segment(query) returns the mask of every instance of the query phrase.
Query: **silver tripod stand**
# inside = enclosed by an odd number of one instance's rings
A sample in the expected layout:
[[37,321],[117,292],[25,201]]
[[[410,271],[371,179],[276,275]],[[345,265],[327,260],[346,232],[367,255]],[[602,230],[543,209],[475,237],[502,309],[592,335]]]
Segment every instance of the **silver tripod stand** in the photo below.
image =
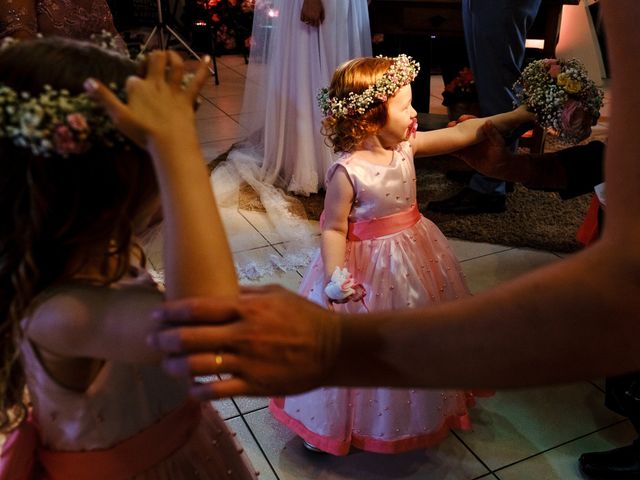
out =
[[[179,34],[168,24],[164,21],[164,11],[163,0],[156,0],[158,19],[156,23],[141,49],[140,53],[144,53],[153,39],[157,35],[159,39],[159,45],[162,50],[167,50],[169,39],[173,36],[195,59],[200,60],[201,58]],[[214,51],[211,55],[213,65],[208,68],[213,76],[215,84],[219,86],[219,81],[217,65]]]

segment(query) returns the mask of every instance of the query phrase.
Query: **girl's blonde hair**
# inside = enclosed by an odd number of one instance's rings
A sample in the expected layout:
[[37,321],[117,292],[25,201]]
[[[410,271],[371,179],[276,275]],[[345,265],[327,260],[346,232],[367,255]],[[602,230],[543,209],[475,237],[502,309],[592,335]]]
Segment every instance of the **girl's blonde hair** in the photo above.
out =
[[[322,124],[322,134],[326,136],[328,142],[335,152],[351,152],[367,137],[374,134],[385,125],[387,118],[387,102],[379,101],[363,113],[337,117],[326,117]],[[351,60],[343,64],[335,71],[327,95],[340,99],[347,98],[350,93],[360,94],[383,76],[395,61],[391,58],[381,57],[364,57]]]

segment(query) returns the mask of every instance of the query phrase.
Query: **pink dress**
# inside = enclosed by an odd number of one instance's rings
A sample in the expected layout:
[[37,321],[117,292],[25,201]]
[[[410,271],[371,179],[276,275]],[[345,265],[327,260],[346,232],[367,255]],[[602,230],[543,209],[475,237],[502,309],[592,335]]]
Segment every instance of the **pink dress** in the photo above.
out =
[[[135,364],[112,361],[106,361],[87,391],[76,391],[61,386],[46,373],[30,341],[25,339],[21,348],[33,410],[33,415],[40,446],[40,463],[46,467],[45,461],[49,453],[53,451],[53,474],[35,478],[111,479],[161,480],[212,479],[257,479],[256,473],[234,437],[216,411],[208,404],[188,403],[187,398],[187,382],[168,377],[158,364]],[[74,299],[82,306],[89,306],[84,292],[94,287],[79,285],[56,290]],[[155,288],[151,279],[145,272],[137,280],[120,282],[116,288],[125,288],[129,286]],[[118,461],[123,464],[125,473],[104,473]],[[169,429],[157,430],[164,420],[179,412]],[[136,443],[129,441],[149,430],[153,432]],[[95,452],[99,454],[87,463],[81,456]],[[89,466],[76,471],[78,457]],[[105,459],[99,455],[104,450],[115,452]],[[160,457],[157,462],[144,466],[155,455]],[[8,478],[20,478],[17,473],[8,472]],[[131,468],[142,470],[133,474],[127,473]],[[59,458],[63,451],[72,459]],[[186,421],[194,424],[189,429],[185,425]],[[67,470],[59,470],[62,462]],[[28,318],[23,323],[28,329]],[[129,442],[124,449],[118,447]],[[159,450],[169,453],[160,455]],[[91,461],[95,464],[91,472]]]
[[[396,148],[389,166],[375,165],[359,158],[357,153],[341,157],[329,171],[327,179],[339,168],[345,168],[354,188],[355,198],[349,217],[351,237],[359,236],[360,240],[347,240],[345,265],[367,292],[365,302],[370,311],[383,311],[425,306],[468,296],[469,292],[460,266],[443,234],[433,223],[420,215],[416,209],[416,178],[411,147],[407,141]],[[450,428],[469,429],[471,424],[466,408],[474,403],[473,393],[456,390],[409,390],[382,388],[367,389],[323,388],[305,394],[272,399],[269,406],[271,413],[280,421],[309,443],[327,452],[337,455],[346,455],[351,447],[379,453],[395,453],[431,446],[445,438]],[[321,257],[320,253],[304,275],[299,293],[324,306],[324,271]],[[354,313],[365,311],[362,303],[336,304],[336,310]],[[384,224],[399,218],[395,228],[385,229]],[[401,224],[410,218],[409,227]],[[358,229],[365,221],[366,227]],[[374,230],[374,238],[368,238]],[[426,365],[415,368],[430,368]]]

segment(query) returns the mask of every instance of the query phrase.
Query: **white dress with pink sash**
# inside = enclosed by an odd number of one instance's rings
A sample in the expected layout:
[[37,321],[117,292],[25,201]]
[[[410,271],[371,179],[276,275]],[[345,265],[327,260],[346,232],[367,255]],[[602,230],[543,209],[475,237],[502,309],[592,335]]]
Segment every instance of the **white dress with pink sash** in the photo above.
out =
[[[469,292],[460,266],[445,237],[433,223],[419,214],[416,207],[416,178],[411,147],[408,142],[402,142],[395,151],[389,166],[375,165],[360,158],[356,154],[342,156],[328,172],[329,179],[338,167],[345,169],[354,188],[355,198],[349,217],[350,225],[344,266],[353,274],[356,282],[362,283],[367,292],[365,303],[370,311],[394,310],[419,307],[469,296]],[[378,453],[395,453],[431,446],[446,437],[450,428],[469,429],[471,424],[466,408],[474,403],[474,394],[458,390],[429,390],[322,388],[306,394],[272,399],[270,409],[273,415],[309,443],[335,455],[346,455],[351,446]],[[315,302],[324,305],[324,270],[320,252],[304,276],[299,292]],[[336,310],[354,313],[366,311],[363,303],[336,304]],[[415,368],[431,368],[428,364]]]

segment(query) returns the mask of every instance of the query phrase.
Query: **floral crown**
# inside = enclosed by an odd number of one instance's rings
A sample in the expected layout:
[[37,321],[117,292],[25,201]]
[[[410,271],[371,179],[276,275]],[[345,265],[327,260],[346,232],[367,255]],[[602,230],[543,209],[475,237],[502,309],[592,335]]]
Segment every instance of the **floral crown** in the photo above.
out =
[[[330,97],[328,88],[323,88],[318,95],[318,102],[323,114],[328,117],[337,118],[364,114],[374,103],[385,102],[401,88],[412,82],[418,74],[420,68],[420,64],[405,54],[400,54],[386,72],[372,85],[359,94],[350,91],[346,98]],[[375,58],[390,58],[379,56]]]
[[[8,139],[17,147],[29,149],[32,154],[47,157],[54,155],[65,157],[74,154],[86,153],[94,144],[109,147],[117,145],[129,145],[128,141],[118,132],[108,116],[86,93],[72,95],[66,89],[56,90],[45,84],[43,91],[36,95],[25,92],[19,92],[6,85],[0,84],[0,139]],[[12,47],[18,40],[7,38],[0,42],[0,51]],[[120,98],[124,100],[124,93],[118,90],[115,84],[108,85]],[[111,45],[107,44],[101,47],[109,49]]]

